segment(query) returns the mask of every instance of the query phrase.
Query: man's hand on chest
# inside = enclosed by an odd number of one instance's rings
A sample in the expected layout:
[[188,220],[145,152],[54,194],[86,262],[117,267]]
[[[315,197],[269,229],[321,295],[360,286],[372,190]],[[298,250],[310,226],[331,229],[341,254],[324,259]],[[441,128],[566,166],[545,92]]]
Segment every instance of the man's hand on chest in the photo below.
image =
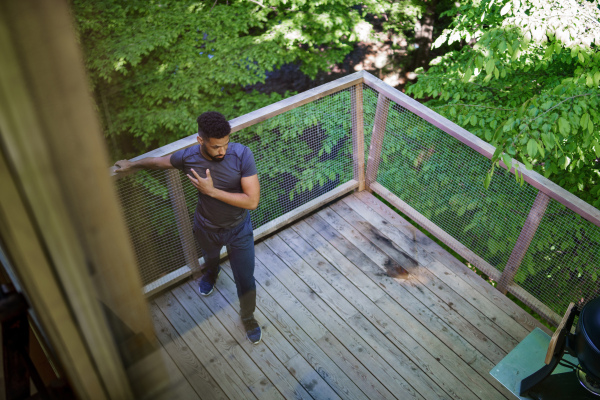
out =
[[203,194],[213,197],[216,189],[215,189],[212,178],[210,174],[210,170],[206,168],[206,178],[202,178],[194,169],[191,169],[192,175],[186,174],[192,184],[197,190]]

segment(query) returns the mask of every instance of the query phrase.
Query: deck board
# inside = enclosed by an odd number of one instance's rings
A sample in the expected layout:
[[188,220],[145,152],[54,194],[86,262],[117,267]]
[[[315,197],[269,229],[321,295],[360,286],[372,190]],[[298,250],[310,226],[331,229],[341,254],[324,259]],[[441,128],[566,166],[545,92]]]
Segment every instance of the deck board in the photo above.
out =
[[[353,309],[352,316],[345,318],[332,312],[333,311],[325,302],[315,295],[321,289],[326,288],[331,296],[335,296],[341,304],[343,298],[339,298],[339,292],[331,293],[334,289],[324,280],[309,265],[302,265],[303,259],[283,242],[281,238],[275,237],[266,241],[266,245],[277,251],[281,251],[280,256],[287,263],[296,267],[297,278],[293,282],[294,287],[290,289],[294,294],[306,307],[312,311],[315,315],[332,334],[325,337],[326,344],[322,345],[323,351],[339,354],[335,358],[340,359],[339,365],[361,388],[367,396],[377,398],[377,393],[384,398],[391,398],[395,397],[386,389],[382,389],[383,386],[376,377],[378,372],[383,373],[384,368],[381,364],[380,359],[366,344],[351,334],[352,329],[346,322],[359,312],[347,301],[345,307]],[[343,286],[343,277],[337,281],[345,288],[349,289],[350,286]],[[396,394],[398,389],[405,389],[396,387]],[[317,265],[321,270],[322,266]]]
[[[497,305],[485,297],[477,296],[471,296],[470,292],[473,288],[469,283],[458,276],[430,253],[433,260],[427,264],[428,274],[429,278],[435,278],[449,284],[451,290],[463,297],[471,306],[476,308],[479,313],[484,316],[489,315],[493,315],[493,324],[503,335],[508,334],[517,342],[523,339],[529,332],[525,327],[520,324],[514,324],[508,313],[497,313]],[[417,238],[415,231],[411,232],[409,237],[384,217],[380,215],[375,211],[362,202],[355,196],[351,196],[341,200],[346,204],[363,217],[380,227],[381,231],[392,240],[409,248],[415,246],[419,246],[419,240],[430,239],[423,235]],[[510,344],[514,347],[514,342]]]
[[[388,295],[382,287],[378,286],[376,282],[385,285],[377,274],[368,275],[360,271],[363,280],[355,285],[360,291],[350,289],[349,294],[360,308],[363,315],[372,315],[377,318],[376,322],[388,329],[393,325],[396,338],[399,334],[403,341],[407,337],[411,338],[407,346],[423,345],[416,353],[419,353],[426,348],[430,355],[424,355],[425,359],[436,364],[430,357],[433,357],[446,368],[442,373],[447,375],[447,371],[451,371],[455,376],[463,381],[464,385],[457,385],[463,388],[465,384],[476,393],[482,394],[489,393],[489,382],[483,382],[484,379],[449,347],[445,344],[426,328],[431,320],[431,314],[428,319],[422,319],[422,313],[416,313],[414,317],[410,314]],[[337,266],[347,264],[354,265],[333,247],[313,229],[305,224],[297,224],[294,228],[300,235],[312,244],[322,257],[331,260],[331,264]],[[366,294],[359,292],[366,288],[368,292],[378,292],[372,305],[365,298]],[[474,359],[472,350],[468,354],[468,362],[471,363],[481,360],[481,355]],[[487,371],[492,368],[492,363],[483,364],[483,368]],[[470,398],[469,394],[463,394],[461,398]],[[370,312],[374,308],[378,312]],[[436,370],[435,376],[440,377]],[[490,380],[496,381],[490,375]],[[493,393],[488,396],[493,399]],[[397,321],[397,324],[388,320]],[[455,341],[449,341],[452,345]],[[420,323],[421,319],[425,323]],[[451,383],[454,378],[450,378]]]
[[[257,383],[263,387],[269,386],[269,380],[285,398],[304,399],[312,398],[303,388],[294,377],[287,373],[282,361],[287,361],[290,357],[286,358],[286,354],[278,345],[281,341],[270,340],[267,346],[254,346],[244,338],[242,329],[239,322],[239,315],[232,305],[219,293],[206,297],[200,296],[194,286],[187,284],[176,288],[173,292],[191,316],[197,315],[199,310],[204,311],[195,320],[200,322],[204,319],[217,319],[233,340],[239,344],[253,361],[258,369],[262,370],[268,379],[262,379]],[[278,359],[275,354],[283,355],[283,360]]]
[[[205,399],[212,398],[222,400],[228,399],[228,397],[185,343],[156,304],[152,303],[150,309],[156,333],[159,340],[165,350],[195,392],[196,398],[191,392],[185,393],[191,399]],[[169,371],[176,375],[176,370],[169,368]]]
[[[313,391],[328,393],[324,398],[339,398],[320,377],[302,355],[290,344],[290,340],[298,340],[290,327],[286,324],[285,317],[278,308],[276,302],[260,293],[257,299],[259,309],[265,310],[264,314],[258,311],[255,315],[263,330],[263,345],[269,348],[278,357],[289,374],[299,385],[293,384],[298,393],[309,392],[309,397],[315,397]],[[235,310],[239,309],[236,291],[231,271],[226,262],[225,272],[220,279],[219,293],[230,305]],[[242,329],[238,321],[237,325],[239,332],[237,337],[241,340],[246,340]],[[252,350],[254,346],[247,342]],[[278,373],[285,374],[283,369]]]
[[[307,220],[311,223],[321,218],[322,224],[314,226],[325,230],[333,244],[346,251],[352,251],[347,255],[356,265],[369,266],[373,273],[386,274],[389,267],[395,265],[396,261],[367,239],[336,213],[330,209],[326,209]],[[392,279],[396,286],[400,286],[410,293],[419,301],[447,323],[460,335],[472,344],[487,357],[494,361],[498,361],[503,358],[505,352],[489,339],[473,325],[474,321],[470,321],[464,316],[459,314],[445,303],[437,296],[414,279],[401,280],[397,279]],[[329,223],[336,233],[331,233],[322,223]],[[341,238],[332,238],[337,234],[341,235]]]
[[[302,282],[287,264],[263,242],[256,246],[256,256],[281,284],[281,290],[287,291],[285,298],[293,298],[297,301],[296,306],[306,310],[303,314],[310,313],[311,318],[316,318],[322,324],[323,320],[318,318],[316,314],[324,313],[330,318],[335,318],[335,312],[327,307],[326,300],[333,301],[332,293],[327,286],[321,282],[314,282],[310,287]],[[356,375],[352,374],[358,366],[352,362],[352,357],[335,338],[335,334],[329,338],[330,344],[324,349],[318,345],[312,349],[320,355],[320,364],[328,369],[337,373],[328,374],[328,379],[332,382],[337,393],[343,398],[364,399],[365,395],[369,388],[362,385],[368,385],[368,380],[355,381]],[[345,306],[336,309],[344,314],[351,313],[351,305],[341,302]],[[314,342],[321,343],[320,339],[330,334],[325,326],[326,334],[318,338],[313,338]],[[343,357],[331,358],[328,353],[339,352]],[[273,281],[265,290],[270,290],[273,285]],[[271,237],[267,242],[273,241]]]
[[[244,397],[253,399],[257,397],[248,391],[249,387],[253,382],[243,381],[248,375],[243,374],[239,375],[236,371],[219,352],[213,341],[213,337],[209,340],[170,292],[158,297],[155,301],[161,310],[170,321],[177,332],[183,340],[184,344],[181,348],[183,350],[189,348],[198,361],[200,362],[228,396],[230,398],[240,398]],[[234,352],[230,358],[235,359],[236,355]]]
[[394,225],[407,234],[408,237],[413,237],[417,238],[419,245],[426,250],[446,267],[451,270],[485,298],[490,300],[493,304],[500,305],[501,310],[525,328],[527,333],[537,327],[541,329],[552,336],[552,331],[529,314],[525,312],[516,304],[496,290],[470,269],[465,267],[461,262],[424,234],[370,193],[364,192],[360,192],[352,196],[363,202],[374,211],[386,218],[388,222]]
[[369,331],[378,330],[379,341],[389,341],[397,347],[414,365],[422,369],[426,376],[431,377],[435,376],[442,384],[445,392],[458,399],[477,399],[468,388],[458,381],[414,339],[398,324],[381,310],[354,285],[349,282],[345,277],[331,266],[325,259],[296,234],[290,230],[279,234],[305,261],[304,265],[299,266],[301,271],[314,270],[326,277],[327,282],[337,289],[338,294],[353,304],[359,313],[355,314],[348,325],[349,331],[345,332],[345,336],[351,337],[352,328],[356,330],[359,335],[361,330]]
[[[496,317],[489,317],[470,303],[460,294],[455,291],[428,269],[430,264],[435,262],[432,257],[419,257],[419,262],[411,276],[411,281],[416,285],[423,285],[420,287],[426,287],[451,309],[455,310],[458,314],[466,316],[475,328],[507,353],[519,343],[496,324]],[[406,237],[393,228],[389,229],[385,233],[371,224],[372,220],[367,221],[343,201],[339,201],[330,208],[366,237],[365,238],[375,244],[379,249],[399,263],[405,259],[407,255],[412,256],[423,251],[415,243],[406,241]],[[361,231],[365,226],[369,226],[365,233]],[[406,253],[398,254],[398,247]],[[388,226],[383,225],[382,229]],[[463,294],[468,295],[469,291]]]
[[[539,323],[371,194],[360,192],[345,197],[256,244],[257,318],[263,330],[263,342],[256,346],[248,342],[241,327],[236,289],[228,262],[224,262],[215,293],[208,297],[200,296],[195,283],[187,282],[156,297],[150,305],[154,323],[174,380],[185,380],[179,396],[184,398],[277,399],[465,399],[470,400],[515,398],[489,374],[490,370]],[[408,271],[408,276],[397,275],[398,264]]]

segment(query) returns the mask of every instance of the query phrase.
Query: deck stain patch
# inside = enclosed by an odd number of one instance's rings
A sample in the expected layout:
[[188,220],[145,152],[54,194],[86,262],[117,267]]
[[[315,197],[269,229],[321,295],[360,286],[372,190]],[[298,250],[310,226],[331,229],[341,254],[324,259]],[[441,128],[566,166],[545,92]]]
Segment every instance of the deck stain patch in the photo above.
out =
[[[376,242],[383,244],[387,249],[393,250],[394,256],[398,265],[408,274],[408,270],[412,268],[416,268],[418,266],[418,262],[411,256],[403,250],[396,245],[393,241],[383,235],[373,225],[366,223],[362,223],[363,227],[369,230],[370,233]],[[391,275],[389,276],[398,277]]]
[[314,379],[309,382],[305,384],[305,387],[309,392],[314,391],[315,386],[318,384],[318,381]]
[[408,271],[395,261],[388,257],[385,261],[384,265],[386,272],[387,276],[393,278],[404,279],[408,278]]

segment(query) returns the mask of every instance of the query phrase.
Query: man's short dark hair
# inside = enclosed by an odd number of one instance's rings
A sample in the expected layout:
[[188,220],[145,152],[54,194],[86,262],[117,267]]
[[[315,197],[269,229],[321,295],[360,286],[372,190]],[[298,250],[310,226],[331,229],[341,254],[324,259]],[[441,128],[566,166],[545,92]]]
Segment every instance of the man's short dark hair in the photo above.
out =
[[213,111],[203,112],[197,119],[198,127],[198,133],[205,138],[214,138],[219,139],[229,135],[231,131],[231,127],[229,123],[221,113]]

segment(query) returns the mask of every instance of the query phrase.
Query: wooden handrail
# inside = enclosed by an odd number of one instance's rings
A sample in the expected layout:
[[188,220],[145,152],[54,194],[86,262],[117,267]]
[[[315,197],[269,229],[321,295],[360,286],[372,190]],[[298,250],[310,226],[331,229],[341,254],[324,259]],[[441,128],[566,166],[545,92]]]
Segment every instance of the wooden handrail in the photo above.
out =
[[[496,148],[449,120],[365,71],[360,71],[336,80],[262,108],[237,118],[231,120],[232,133],[313,101],[352,86],[363,83],[447,133],[489,159],[493,156]],[[523,174],[525,181],[594,224],[600,227],[600,211],[571,193],[534,171],[530,171],[521,163],[512,158],[512,164],[517,166],[519,172]],[[196,144],[196,133],[189,136],[131,159],[133,161],[149,157],[158,157],[170,154],[176,151]],[[114,173],[115,167],[110,167],[110,174],[118,179],[131,173],[119,174]],[[500,165],[506,169],[504,162],[500,160]],[[515,173],[514,166],[510,172]]]
[[[498,289],[503,293],[510,292],[518,298],[530,304],[536,311],[550,322],[556,325],[560,319],[558,315],[513,281],[523,258],[526,253],[548,204],[550,197],[595,225],[600,227],[600,211],[596,208],[534,171],[530,171],[521,163],[512,158],[512,167],[510,171],[514,176],[516,167],[522,173],[525,181],[539,190],[538,196],[502,275],[492,266],[468,249],[459,253],[495,280],[499,281]],[[452,136],[489,159],[493,157],[496,148],[472,134],[463,128],[445,118],[413,99],[370,74],[366,73],[362,76],[365,84],[396,103]],[[367,180],[369,186],[371,177],[377,175],[377,171],[368,165]],[[500,160],[500,167],[508,169],[504,162]],[[432,227],[427,228],[442,231],[431,222]],[[452,238],[448,241],[441,239],[446,243],[453,242],[459,242]]]
[[[449,120],[365,71],[360,71],[283,100],[237,118],[231,120],[232,133],[333,93],[358,84],[363,83],[447,133],[489,159],[493,156],[496,148]],[[594,224],[600,227],[600,211],[596,208],[534,171],[530,171],[521,163],[512,158],[512,164],[518,167],[519,172],[523,174],[525,181]],[[176,151],[196,144],[196,133],[189,136],[131,159],[133,161],[149,157],[158,157],[170,154]],[[118,174],[114,173],[115,167],[110,167],[110,174],[118,179],[131,173]],[[507,168],[502,160],[500,166]],[[510,172],[515,173],[514,166]]]
[[[389,195],[383,187],[376,182],[377,172],[382,149],[390,101],[394,102],[445,132],[490,160],[496,148],[449,120],[365,71],[360,71],[260,109],[230,121],[233,133],[308,103],[353,86],[351,97],[354,179],[358,184],[358,190],[368,189],[374,184],[377,193]],[[514,277],[541,220],[541,215],[538,211],[547,207],[550,198],[554,199],[595,225],[600,227],[600,211],[534,171],[528,171],[522,163],[512,159],[511,173],[515,175],[515,167],[523,176],[525,181],[539,190],[538,207],[534,206],[519,238],[503,274],[494,267],[468,249],[461,247],[459,253],[495,280],[500,280],[499,289],[505,293],[507,290],[533,305],[537,311],[550,321],[556,322],[558,316],[551,310],[513,282]],[[362,91],[363,83],[379,93],[368,160],[365,173],[364,146]],[[148,157],[159,157],[196,144],[196,133],[131,160],[137,160]],[[458,241],[443,234],[443,230],[432,224],[423,225],[435,230],[437,235],[458,246]],[[129,174],[116,174],[112,168],[110,173],[118,178]],[[499,166],[508,169],[502,160]],[[395,198],[396,203],[404,206],[399,199]]]
[[[231,128],[231,133],[239,131],[245,128],[266,120],[290,110],[296,108],[347,88],[362,83],[364,71],[360,71],[346,76],[275,103],[239,117],[233,119],[229,121]],[[151,151],[135,157],[130,160],[135,161],[150,157],[160,157],[171,154],[178,150],[192,146],[197,143],[197,132],[191,135]],[[114,166],[109,169],[111,175],[117,179],[135,173],[135,170],[127,173],[116,174]]]
[[[491,160],[496,148],[481,139],[396,89],[392,87],[370,74],[365,72],[363,76],[365,84],[432,124]],[[512,158],[512,164],[518,166],[519,172],[523,174],[525,181],[594,224],[600,227],[600,211],[596,208],[534,171],[530,171],[521,163]],[[504,169],[508,168],[501,160],[500,164]],[[515,173],[514,166],[510,172]]]

